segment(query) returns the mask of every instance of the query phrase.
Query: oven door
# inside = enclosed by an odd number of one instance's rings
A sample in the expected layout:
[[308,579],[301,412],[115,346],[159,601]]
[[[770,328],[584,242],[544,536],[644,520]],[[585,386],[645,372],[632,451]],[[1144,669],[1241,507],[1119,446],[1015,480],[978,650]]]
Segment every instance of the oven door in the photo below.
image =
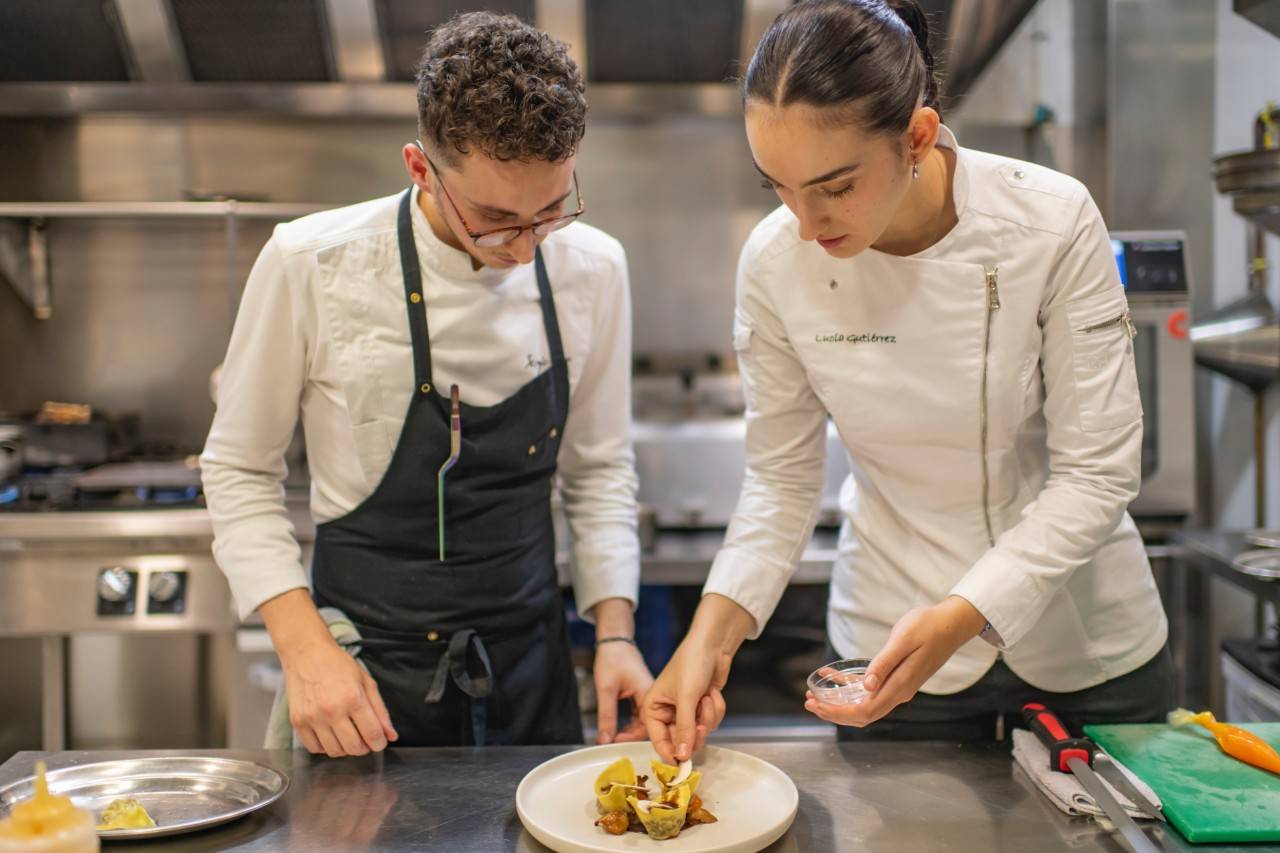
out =
[[1140,517],[1179,517],[1191,514],[1195,510],[1194,369],[1192,348],[1188,336],[1189,315],[1185,301],[1146,302],[1130,297],[1130,312],[1138,333],[1133,343],[1144,416],[1144,431],[1141,492],[1129,508],[1132,515]]

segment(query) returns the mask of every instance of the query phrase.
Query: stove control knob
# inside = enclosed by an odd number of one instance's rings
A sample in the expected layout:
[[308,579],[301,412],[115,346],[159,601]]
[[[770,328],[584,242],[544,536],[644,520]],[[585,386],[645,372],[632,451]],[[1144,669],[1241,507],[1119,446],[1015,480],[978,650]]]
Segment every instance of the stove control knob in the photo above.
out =
[[122,602],[132,597],[134,582],[133,574],[123,567],[104,568],[99,575],[97,589],[99,598],[105,602],[116,603]]
[[177,573],[173,571],[159,571],[150,574],[148,582],[148,591],[149,597],[152,601],[162,603],[171,601],[179,591],[181,587],[181,583]]

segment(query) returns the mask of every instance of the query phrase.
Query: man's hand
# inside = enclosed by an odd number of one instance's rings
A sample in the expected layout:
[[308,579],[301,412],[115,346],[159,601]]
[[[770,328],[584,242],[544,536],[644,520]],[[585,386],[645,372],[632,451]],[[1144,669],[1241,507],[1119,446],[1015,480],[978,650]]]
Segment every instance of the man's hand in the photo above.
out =
[[[639,650],[628,642],[605,643],[596,649],[594,664],[594,679],[597,697],[598,730],[597,744],[643,740],[647,734],[640,711],[640,701],[653,683],[653,678]],[[618,708],[621,700],[629,700],[634,704],[629,725],[622,731],[617,730],[619,713]]]
[[379,751],[398,738],[375,682],[359,664],[333,640],[305,590],[296,589],[269,601],[260,608],[283,667],[292,725],[308,751],[336,757]]
[[894,627],[886,644],[871,662],[863,684],[872,695],[858,705],[840,705],[821,702],[810,691],[806,695],[805,708],[822,719],[840,725],[864,727],[882,718],[899,705],[909,701],[923,684],[966,642],[980,633],[986,623],[985,618],[966,600],[957,596],[949,596],[939,604],[926,608],[917,608],[904,615]]
[[[654,680],[637,647],[631,643],[616,641],[599,645],[596,650],[593,671],[597,697],[598,732],[597,743],[602,744],[639,740],[644,736],[643,722],[639,712],[639,702]],[[620,598],[603,599],[590,610],[596,625],[596,639],[611,637],[634,637],[634,623],[633,606],[629,600]],[[619,701],[627,699],[633,702],[634,710],[628,727],[622,732],[617,731]]]

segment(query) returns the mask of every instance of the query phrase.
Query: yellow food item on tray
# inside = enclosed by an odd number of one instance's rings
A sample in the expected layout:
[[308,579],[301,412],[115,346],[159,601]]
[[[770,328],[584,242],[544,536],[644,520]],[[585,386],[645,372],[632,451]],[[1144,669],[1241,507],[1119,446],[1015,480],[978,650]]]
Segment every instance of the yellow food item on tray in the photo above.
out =
[[8,817],[0,821],[0,853],[97,853],[100,849],[100,843],[93,826],[93,819],[90,813],[76,807],[68,797],[49,793],[44,762],[38,762],[36,766],[37,775],[33,796],[13,807]]
[[147,811],[135,798],[122,798],[111,802],[102,812],[98,830],[134,829],[154,827],[156,823]]

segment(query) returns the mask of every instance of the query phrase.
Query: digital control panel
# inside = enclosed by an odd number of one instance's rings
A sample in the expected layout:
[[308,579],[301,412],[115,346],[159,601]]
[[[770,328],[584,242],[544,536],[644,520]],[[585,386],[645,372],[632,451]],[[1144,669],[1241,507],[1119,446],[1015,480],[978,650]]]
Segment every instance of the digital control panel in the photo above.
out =
[[1135,234],[1113,233],[1111,242],[1121,281],[1129,295],[1144,294],[1165,294],[1174,295],[1187,293],[1189,285],[1184,249],[1185,239],[1176,234]]

